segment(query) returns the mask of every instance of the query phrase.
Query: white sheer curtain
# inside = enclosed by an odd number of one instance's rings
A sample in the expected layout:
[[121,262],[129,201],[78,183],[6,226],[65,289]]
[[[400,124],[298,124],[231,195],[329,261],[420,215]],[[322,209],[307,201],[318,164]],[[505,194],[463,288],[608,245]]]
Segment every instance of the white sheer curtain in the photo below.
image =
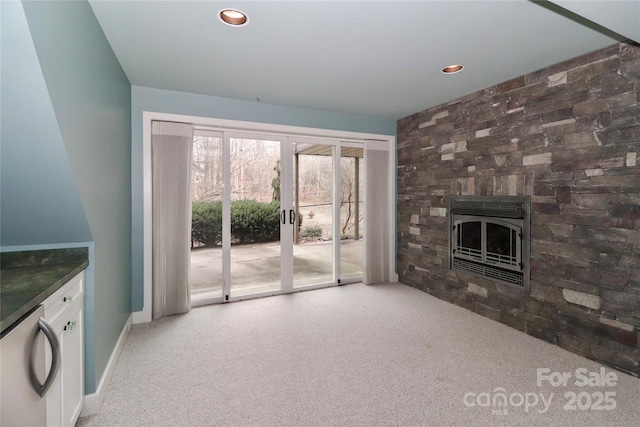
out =
[[365,162],[365,194],[364,207],[365,213],[364,217],[365,239],[363,282],[367,284],[386,282],[391,281],[390,262],[390,245],[392,232],[390,228],[389,189],[389,148],[386,143],[378,141],[366,141],[364,154]]
[[154,121],[152,125],[152,241],[153,277],[152,281],[153,297],[153,320],[168,315],[187,312],[191,309],[189,280],[190,264],[191,200],[191,172],[193,129],[192,124]]

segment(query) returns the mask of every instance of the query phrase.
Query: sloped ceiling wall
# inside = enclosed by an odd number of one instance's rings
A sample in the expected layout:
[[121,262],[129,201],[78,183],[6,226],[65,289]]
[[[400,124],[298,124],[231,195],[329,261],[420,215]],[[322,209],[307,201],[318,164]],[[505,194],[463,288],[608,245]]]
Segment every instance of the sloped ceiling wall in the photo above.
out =
[[1,46],[2,50],[1,83],[2,88],[1,101],[1,207],[0,242],[2,246],[48,244],[92,241],[91,233],[40,66],[21,2],[1,2]]

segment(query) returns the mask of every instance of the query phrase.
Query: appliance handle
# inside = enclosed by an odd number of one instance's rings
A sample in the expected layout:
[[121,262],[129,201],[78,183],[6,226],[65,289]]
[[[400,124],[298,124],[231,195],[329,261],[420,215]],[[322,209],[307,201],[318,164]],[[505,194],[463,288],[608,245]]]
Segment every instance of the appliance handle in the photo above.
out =
[[60,345],[57,337],[52,327],[41,317],[38,322],[39,329],[41,330],[50,343],[52,352],[52,362],[50,371],[48,376],[45,380],[43,384],[40,384],[35,374],[35,370],[33,364],[33,357],[31,358],[30,373],[32,384],[37,393],[42,397],[44,397],[50,387],[51,387],[59,369],[60,363]]

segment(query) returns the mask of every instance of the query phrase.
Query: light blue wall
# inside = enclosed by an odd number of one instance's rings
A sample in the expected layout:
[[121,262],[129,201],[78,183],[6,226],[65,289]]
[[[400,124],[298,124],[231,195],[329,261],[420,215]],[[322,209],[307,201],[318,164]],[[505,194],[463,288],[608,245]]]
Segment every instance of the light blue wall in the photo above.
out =
[[142,137],[142,115],[144,111],[157,112],[214,118],[286,125],[388,135],[396,135],[396,124],[395,120],[318,110],[282,106],[195,94],[132,86],[132,207],[132,239],[133,273],[132,306],[133,311],[140,311],[143,307],[143,160]]
[[67,173],[73,172],[93,238],[92,265],[93,280],[87,280],[87,293],[85,299],[85,319],[86,393],[94,393],[131,310],[131,86],[100,27],[88,2],[83,1],[24,1],[23,5],[39,61],[70,163]]
[[38,60],[21,3],[1,1],[1,102],[0,161],[1,227],[0,240],[1,246],[26,245],[91,241],[92,237],[61,134]]

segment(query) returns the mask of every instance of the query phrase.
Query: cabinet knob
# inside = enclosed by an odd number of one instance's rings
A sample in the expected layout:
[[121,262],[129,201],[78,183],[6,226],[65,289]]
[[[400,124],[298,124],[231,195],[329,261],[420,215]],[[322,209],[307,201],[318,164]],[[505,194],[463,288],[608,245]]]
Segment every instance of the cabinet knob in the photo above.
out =
[[68,303],[72,302],[73,296],[67,296],[63,298],[64,303],[65,302],[69,302]]
[[68,321],[67,325],[64,326],[64,330],[68,331],[72,331],[76,324],[76,321],[74,320],[72,321]]

